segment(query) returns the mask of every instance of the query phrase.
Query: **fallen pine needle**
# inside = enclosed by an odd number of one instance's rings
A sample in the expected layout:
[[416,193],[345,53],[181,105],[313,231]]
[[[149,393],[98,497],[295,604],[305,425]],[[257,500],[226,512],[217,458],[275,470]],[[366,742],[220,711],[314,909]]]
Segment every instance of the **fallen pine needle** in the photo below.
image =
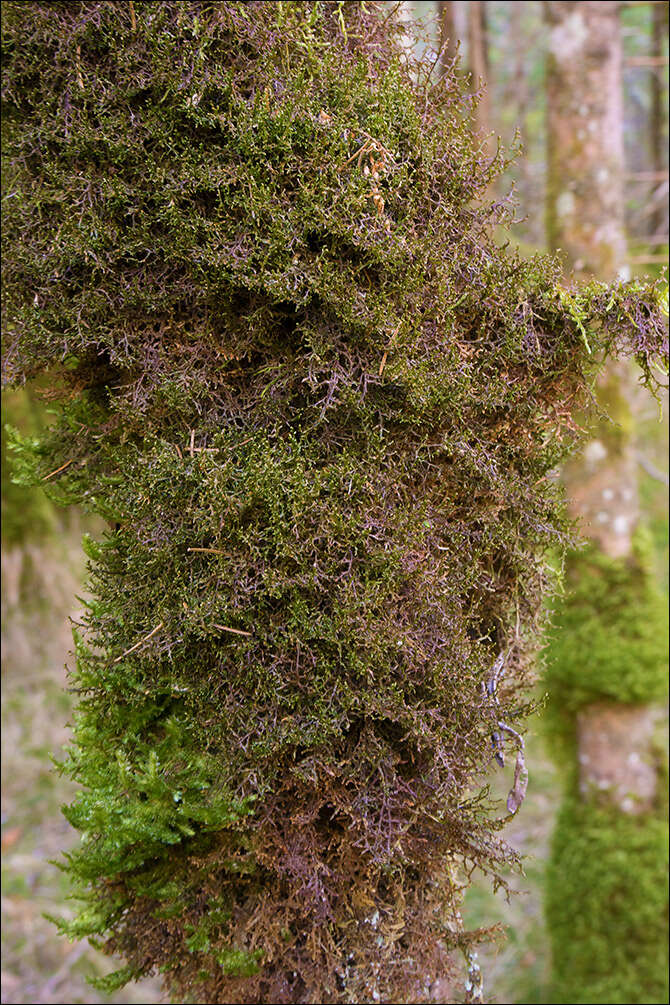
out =
[[219,630],[244,636],[251,636],[251,632],[246,631],[217,624],[215,623],[213,627]]
[[67,461],[67,462],[45,476],[44,476],[43,480],[47,480],[54,476],[63,470],[67,467],[73,462],[73,458]]
[[160,622],[151,632],[119,656],[112,661],[116,663],[140,647],[145,642],[155,635],[163,626],[163,622]]

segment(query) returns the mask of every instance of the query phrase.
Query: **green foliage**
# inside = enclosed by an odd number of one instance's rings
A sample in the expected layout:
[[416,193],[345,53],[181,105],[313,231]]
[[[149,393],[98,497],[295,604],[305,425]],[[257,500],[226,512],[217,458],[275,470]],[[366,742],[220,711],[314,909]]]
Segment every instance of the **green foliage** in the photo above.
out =
[[[484,160],[468,129],[468,102],[452,74],[435,81],[408,66],[395,26],[373,3],[6,3],[3,26],[6,175],[5,265],[8,378],[15,381],[49,370],[63,385],[60,419],[38,441],[19,445],[26,479],[47,482],[53,500],[80,503],[110,522],[100,541],[87,541],[92,599],[76,645],[78,708],[73,746],[62,767],[83,786],[67,817],[84,832],[81,846],[67,861],[87,906],[67,932],[100,936],[128,965],[113,980],[159,970],[174,998],[206,1002],[424,1000],[434,977],[449,973],[454,947],[477,936],[459,934],[449,870],[453,858],[495,873],[513,854],[495,835],[501,824],[480,783],[497,750],[490,741],[498,719],[522,727],[546,574],[545,552],[570,538],[558,491],[548,473],[571,448],[568,410],[586,396],[587,378],[604,352],[634,352],[645,366],[666,347],[656,288],[590,286],[566,304],[555,262],[505,254],[490,236],[507,211],[481,201],[504,158]],[[486,686],[499,652],[506,666],[496,703]]]
[[106,975],[88,979],[90,984],[97,990],[110,995],[122,988],[130,981],[137,978],[137,974],[132,967],[126,966]]

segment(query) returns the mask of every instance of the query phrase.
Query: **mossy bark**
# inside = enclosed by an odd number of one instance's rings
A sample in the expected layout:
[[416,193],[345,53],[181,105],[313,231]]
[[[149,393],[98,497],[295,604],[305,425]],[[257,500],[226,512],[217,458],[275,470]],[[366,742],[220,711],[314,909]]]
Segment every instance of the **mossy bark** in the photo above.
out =
[[84,837],[67,862],[85,901],[81,915],[63,926],[71,936],[99,938],[127,964],[104,987],[159,970],[174,999],[213,1003],[425,1001],[453,968],[453,953],[483,936],[461,931],[455,870],[498,872],[515,854],[496,837],[502,821],[481,786],[489,765],[520,742],[539,633],[548,549],[565,540],[566,520],[550,471],[565,457],[572,407],[585,396],[586,321],[592,347],[667,355],[657,289],[589,287],[576,301],[561,288],[555,262],[506,254],[491,236],[507,212],[482,198],[499,168],[474,143],[468,121],[470,103],[453,72],[432,83],[408,61],[397,24],[374,3],[92,2],[79,4],[7,3],[4,20],[7,192],[3,233],[8,377],[18,383],[51,367],[63,384],[59,416],[40,441],[23,443],[24,469],[58,501],[79,501],[110,524],[101,540],[86,540],[92,595],[77,646],[75,736],[63,767],[81,786],[66,816]]
[[553,839],[547,879],[546,909],[553,950],[552,1002],[597,1003],[656,1003],[667,1001],[667,782],[660,709],[666,686],[668,606],[653,580],[646,541],[639,531],[627,558],[609,558],[596,543],[568,563],[566,595],[558,605],[548,652],[549,668],[545,682],[551,695],[548,722],[551,744],[564,769],[565,794]]
[[[552,706],[549,720],[555,727],[553,740],[562,739],[567,791],[554,837],[547,889],[547,915],[553,947],[553,1002],[659,1002],[667,998],[667,938],[665,882],[667,828],[661,798],[663,768],[656,741],[657,704],[664,697],[667,624],[664,605],[640,541],[631,378],[627,368],[609,366],[598,379],[597,399],[604,416],[593,426],[586,448],[563,471],[571,509],[590,543],[586,551],[570,555],[566,564],[566,594],[557,606],[554,633],[549,646],[547,682]],[[547,3],[551,31],[548,83],[549,150],[548,234],[552,247],[563,250],[575,273],[610,278],[621,272],[625,259],[623,220],[623,150],[618,3]]]

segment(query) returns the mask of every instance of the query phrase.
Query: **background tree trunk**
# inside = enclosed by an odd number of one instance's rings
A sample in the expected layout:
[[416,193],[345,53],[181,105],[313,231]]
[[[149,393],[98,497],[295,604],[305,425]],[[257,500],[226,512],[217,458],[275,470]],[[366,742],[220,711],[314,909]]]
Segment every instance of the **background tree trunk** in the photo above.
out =
[[456,29],[455,16],[455,4],[450,0],[443,0],[438,6],[440,29],[441,63],[443,71],[445,67],[455,59],[458,53],[458,37]]
[[491,122],[490,96],[488,87],[489,75],[489,66],[486,27],[486,4],[477,0],[471,0],[468,7],[468,40],[469,62],[472,77],[471,86],[473,93],[478,93],[478,99],[474,113],[473,127],[483,140],[484,148],[488,153],[492,153],[493,147],[490,136]]
[[[516,109],[516,122],[522,144],[526,150],[528,132],[527,127],[527,117],[530,95],[526,67],[526,53],[524,44],[522,23],[523,11],[522,5],[513,2],[509,7],[509,25],[510,35],[516,42],[514,50],[513,63],[513,72],[510,79],[510,85],[506,98],[506,102]],[[528,199],[530,188],[529,160],[527,154],[519,159],[521,205],[528,204]]]
[[[666,92],[661,79],[662,67],[658,65],[650,69],[650,153],[653,172],[658,179],[667,167],[667,140],[665,136],[665,124],[667,119]],[[654,3],[652,7],[651,58],[660,63],[664,50],[664,42],[668,34],[669,7],[667,3]],[[667,214],[667,181],[665,189],[666,197],[660,198],[650,221],[652,237],[657,239],[668,233]]]
[[[666,830],[662,808],[659,757],[654,744],[657,704],[664,692],[665,614],[640,538],[635,454],[632,440],[634,395],[630,370],[612,366],[600,375],[598,402],[616,422],[598,421],[582,454],[567,466],[564,475],[572,516],[579,519],[590,546],[569,559],[566,569],[566,596],[558,607],[555,634],[549,649],[548,683],[568,762],[566,794],[554,839],[548,882],[547,911],[552,942],[554,1001],[590,1002],[645,1002],[666,1000],[664,896],[654,892],[663,888]],[[625,271],[626,245],[623,220],[622,46],[617,2],[547,2],[545,7],[550,30],[547,82],[548,120],[548,240],[554,250],[561,249],[578,277],[611,279]]]
[[621,82],[622,46],[617,3],[600,0],[596,2],[548,2],[545,6],[550,29],[547,75],[547,169],[548,177],[547,234],[549,247],[563,250],[575,271],[604,278],[615,277],[624,264],[626,255],[623,210],[623,172],[624,166],[622,86]]

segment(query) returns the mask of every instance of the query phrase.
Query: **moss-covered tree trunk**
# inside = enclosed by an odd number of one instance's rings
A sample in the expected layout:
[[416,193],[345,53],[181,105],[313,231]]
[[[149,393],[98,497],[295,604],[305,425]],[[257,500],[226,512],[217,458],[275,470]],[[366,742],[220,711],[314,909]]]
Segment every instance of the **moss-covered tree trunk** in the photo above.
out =
[[[63,926],[70,935],[97,937],[126,964],[105,986],[157,971],[175,999],[212,1003],[420,1002],[434,998],[457,950],[477,939],[459,926],[458,885],[478,866],[495,875],[514,855],[496,836],[507,814],[486,797],[485,774],[507,754],[518,756],[547,577],[547,550],[565,541],[565,516],[549,472],[565,455],[572,406],[584,398],[585,322],[594,348],[638,352],[646,362],[666,350],[657,289],[588,288],[578,302],[562,288],[554,263],[506,254],[491,235],[506,211],[482,198],[497,168],[472,139],[466,97],[452,72],[433,80],[407,56],[387,6],[367,3],[91,2],[6,2],[3,21],[6,184],[4,241],[6,376],[16,383],[49,369],[62,390],[59,417],[41,436],[17,442],[24,477],[103,515],[110,527],[100,540],[86,540],[92,599],[77,645],[75,738],[63,767],[81,786],[66,815],[83,837],[67,863],[85,901],[81,916]],[[521,765],[508,810],[514,813],[522,797]]]
[[[554,839],[547,898],[548,919],[552,940],[555,1002],[658,1002],[667,996],[665,864],[664,779],[654,726],[665,687],[666,637],[664,606],[655,585],[639,526],[636,467],[632,433],[633,379],[628,369],[610,365],[599,377],[597,398],[607,415],[592,427],[584,452],[565,467],[565,479],[572,515],[579,520],[589,547],[569,557],[566,566],[566,594],[559,608],[549,655],[549,686],[554,712],[563,716],[564,755],[569,759],[566,796]],[[551,31],[548,72],[549,236],[552,247],[563,250],[576,273],[610,279],[624,266],[621,41],[617,3],[547,3]]]

